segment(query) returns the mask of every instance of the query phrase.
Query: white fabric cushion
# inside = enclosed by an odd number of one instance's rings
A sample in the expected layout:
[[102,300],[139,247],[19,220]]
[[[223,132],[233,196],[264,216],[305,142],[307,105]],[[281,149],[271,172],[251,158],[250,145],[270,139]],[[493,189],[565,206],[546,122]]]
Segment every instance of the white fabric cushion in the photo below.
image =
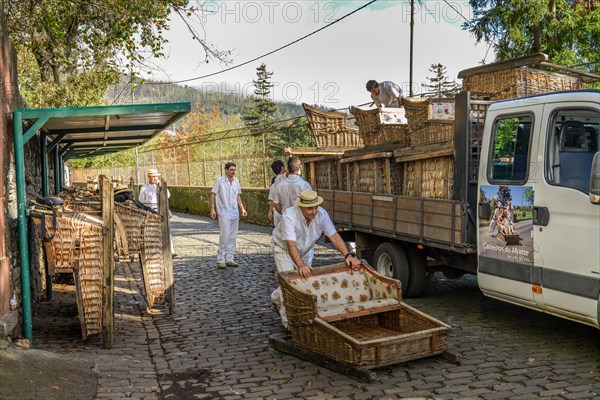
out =
[[401,303],[396,299],[390,298],[385,298],[387,299],[371,300],[364,302],[343,304],[339,305],[332,306],[327,308],[321,307],[318,308],[318,313],[319,317],[326,319],[326,318],[345,314],[368,310],[370,309],[383,307],[388,306],[397,305]]

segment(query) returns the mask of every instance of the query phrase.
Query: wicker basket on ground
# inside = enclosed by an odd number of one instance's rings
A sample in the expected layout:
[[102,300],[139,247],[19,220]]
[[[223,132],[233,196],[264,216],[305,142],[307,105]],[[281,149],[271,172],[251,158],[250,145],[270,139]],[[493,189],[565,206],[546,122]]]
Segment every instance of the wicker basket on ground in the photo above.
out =
[[341,263],[317,269],[309,278],[303,278],[294,271],[277,273],[277,280],[281,287],[293,344],[298,347],[348,365],[375,368],[438,354],[446,349],[449,326],[413,308],[402,302],[400,282],[383,276],[363,265],[355,272]]
[[516,98],[552,92],[579,89],[583,89],[586,87],[585,83],[577,77],[558,73],[541,70],[524,66],[517,68],[503,69],[486,73],[477,74],[465,77],[462,83],[463,87],[463,91],[469,91],[473,95],[482,99],[498,101],[497,100]]
[[408,131],[408,127],[406,123],[400,123],[398,118],[394,118],[395,109],[382,109],[378,108],[370,109],[362,109],[357,107],[351,106],[349,111],[354,115],[356,124],[359,128],[359,133],[365,146],[371,146],[388,143],[396,143],[400,146],[410,146],[410,141]]
[[103,225],[101,220],[79,212],[55,216],[43,214],[45,229],[44,235],[48,238],[44,243],[48,265],[53,272],[72,272],[75,279],[77,304],[82,331],[82,336],[84,340],[91,336],[102,333],[103,323],[104,256],[103,251]]
[[338,112],[327,111],[302,103],[304,109],[308,120],[308,125],[316,140],[317,148],[357,148],[362,147],[362,141],[357,130],[347,126],[348,122],[348,118],[347,114]]

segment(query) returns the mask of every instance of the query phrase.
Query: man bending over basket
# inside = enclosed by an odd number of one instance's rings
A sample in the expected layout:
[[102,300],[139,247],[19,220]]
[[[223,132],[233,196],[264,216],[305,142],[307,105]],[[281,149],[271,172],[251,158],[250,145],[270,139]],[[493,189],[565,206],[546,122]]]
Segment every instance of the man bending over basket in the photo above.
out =
[[[336,230],[326,210],[319,206],[323,202],[323,198],[319,196],[312,190],[306,190],[300,193],[299,198],[295,201],[295,205],[285,210],[278,225],[273,231],[273,251],[276,267],[278,272],[297,270],[302,277],[309,277],[313,268],[311,264],[314,256],[314,245],[323,233],[329,238],[335,247],[344,256],[345,264],[357,270],[361,262],[349,252],[345,243]],[[282,290],[278,288],[272,293],[271,298],[279,312],[283,323],[287,328],[287,319],[283,305]]]

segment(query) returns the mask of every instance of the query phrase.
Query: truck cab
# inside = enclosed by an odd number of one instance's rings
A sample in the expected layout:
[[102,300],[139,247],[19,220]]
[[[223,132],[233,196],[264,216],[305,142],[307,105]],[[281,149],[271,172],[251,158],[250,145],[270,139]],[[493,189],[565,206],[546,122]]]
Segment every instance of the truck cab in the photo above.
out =
[[591,325],[600,327],[600,160],[600,90],[581,90],[555,93],[497,102],[489,107],[486,114],[478,178],[479,193],[477,271],[479,286],[485,295]]

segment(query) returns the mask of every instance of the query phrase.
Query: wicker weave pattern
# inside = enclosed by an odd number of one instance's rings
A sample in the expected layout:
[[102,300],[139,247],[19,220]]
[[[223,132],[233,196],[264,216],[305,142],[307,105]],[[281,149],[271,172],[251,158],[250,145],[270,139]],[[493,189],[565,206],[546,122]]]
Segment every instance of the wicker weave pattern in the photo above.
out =
[[143,229],[143,246],[141,254],[147,300],[150,307],[156,304],[162,303],[165,299],[165,292],[166,288],[165,279],[165,271],[163,259],[161,227],[161,221],[159,216],[149,213]]
[[411,145],[415,147],[420,146],[438,143],[452,143],[454,140],[454,124],[428,122],[420,128],[415,130],[410,133],[410,137]]
[[307,117],[309,127],[315,138],[317,144],[317,148],[357,148],[362,147],[362,142],[357,130],[347,127],[347,116],[345,113],[325,111],[307,104],[303,103],[303,107]]
[[[116,216],[119,222],[115,222],[125,231],[125,240],[121,240],[121,245],[117,248],[120,256],[126,256],[140,252],[142,249],[144,241],[143,231],[147,220],[153,216],[158,219],[158,216],[149,212],[138,209],[133,203],[126,203],[124,204],[115,202],[114,207]],[[120,228],[116,231],[119,232]]]
[[409,146],[410,140],[408,132],[408,126],[404,124],[382,124],[379,115],[379,109],[364,110],[356,107],[350,107],[350,112],[355,116],[355,121],[359,128],[359,133],[365,146],[372,146],[387,143],[397,142],[399,146]]
[[447,156],[408,162],[404,163],[403,186],[403,191],[402,195],[412,197],[419,197],[441,199],[451,199],[453,192],[454,166],[454,160],[452,156]]
[[[81,289],[81,299],[79,299],[83,305],[83,312],[79,316],[82,327],[83,338],[102,333],[102,327],[103,260],[104,260],[102,241],[102,222],[82,213],[75,213],[68,215],[56,216],[56,231],[53,227],[52,216],[48,215],[44,217],[49,236],[55,235],[51,242],[54,255],[55,267],[59,269],[68,269],[73,270],[76,260],[78,263],[78,277]],[[75,248],[77,242],[80,246],[79,257],[75,257]]]
[[585,89],[585,83],[577,78],[557,73],[549,72],[526,67],[507,69],[470,76],[463,79],[463,91],[469,91],[474,95],[491,100],[500,100],[540,94],[556,91],[561,91],[579,89]]

